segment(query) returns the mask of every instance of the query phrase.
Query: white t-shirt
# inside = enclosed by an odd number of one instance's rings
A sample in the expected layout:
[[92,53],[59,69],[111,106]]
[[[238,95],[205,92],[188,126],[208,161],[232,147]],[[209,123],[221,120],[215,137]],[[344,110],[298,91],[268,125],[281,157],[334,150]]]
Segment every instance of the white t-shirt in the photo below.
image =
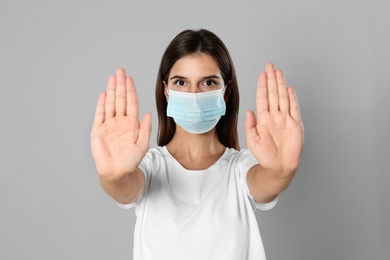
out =
[[258,162],[248,149],[238,151],[228,148],[217,162],[205,170],[187,170],[174,158],[164,146],[151,149],[146,155],[139,167],[145,175],[146,181],[143,194],[136,202],[128,205],[118,204],[123,208],[130,208],[134,206],[137,218],[134,236],[134,260],[206,260],[210,259],[237,260],[264,260],[265,256],[263,245],[254,212],[256,208],[267,210],[273,208],[277,200],[264,204],[256,203],[250,194],[246,180],[246,174],[251,167]]

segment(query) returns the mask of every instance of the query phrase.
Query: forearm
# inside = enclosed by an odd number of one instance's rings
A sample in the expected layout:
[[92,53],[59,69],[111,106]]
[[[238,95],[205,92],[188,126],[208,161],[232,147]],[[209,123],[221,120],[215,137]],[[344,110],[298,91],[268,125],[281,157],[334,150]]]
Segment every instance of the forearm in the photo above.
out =
[[102,187],[106,193],[110,196],[116,201],[123,204],[129,204],[135,201],[142,193],[145,181],[144,174],[138,169],[136,172],[130,173],[123,176],[114,178],[103,175],[99,175],[99,179]]
[[297,168],[286,170],[274,170],[262,168],[260,165],[256,165],[251,168],[247,175],[247,182],[252,195],[256,201],[260,202],[265,203],[269,202],[273,200],[281,193],[286,190],[292,181],[295,174],[297,170]]

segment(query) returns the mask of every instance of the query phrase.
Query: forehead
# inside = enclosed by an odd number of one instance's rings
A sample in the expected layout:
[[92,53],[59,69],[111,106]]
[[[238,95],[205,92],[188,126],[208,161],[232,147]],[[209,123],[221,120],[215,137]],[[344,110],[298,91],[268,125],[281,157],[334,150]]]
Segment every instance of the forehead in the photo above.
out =
[[201,53],[197,53],[195,54],[187,55],[183,57],[176,61],[176,62],[171,69],[169,78],[170,77],[175,75],[179,75],[185,77],[201,77],[211,75],[222,75],[218,64],[215,59],[211,56],[207,54]]

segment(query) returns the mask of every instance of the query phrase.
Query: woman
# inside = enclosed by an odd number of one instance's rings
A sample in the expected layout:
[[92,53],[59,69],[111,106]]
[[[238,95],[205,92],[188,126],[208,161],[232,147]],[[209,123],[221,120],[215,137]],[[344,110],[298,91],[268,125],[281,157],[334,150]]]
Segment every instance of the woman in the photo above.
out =
[[163,55],[156,83],[156,98],[159,121],[158,147],[148,150],[151,130],[151,114],[146,114],[139,123],[138,116],[138,101],[135,87],[131,77],[126,77],[124,69],[118,69],[116,75],[109,78],[107,92],[100,95],[97,107],[92,134],[92,150],[101,184],[104,190],[117,201],[122,208],[129,208],[135,206],[137,218],[134,240],[134,259],[266,259],[254,212],[255,207],[266,210],[275,206],[279,194],[288,187],[297,169],[303,145],[303,131],[296,96],[292,87],[287,88],[281,70],[275,70],[273,64],[267,64],[266,71],[259,74],[256,99],[257,115],[248,110],[246,116],[245,131],[248,149],[239,150],[237,123],[239,100],[237,81],[232,61],[226,47],[216,35],[206,30],[185,30],[174,38]]

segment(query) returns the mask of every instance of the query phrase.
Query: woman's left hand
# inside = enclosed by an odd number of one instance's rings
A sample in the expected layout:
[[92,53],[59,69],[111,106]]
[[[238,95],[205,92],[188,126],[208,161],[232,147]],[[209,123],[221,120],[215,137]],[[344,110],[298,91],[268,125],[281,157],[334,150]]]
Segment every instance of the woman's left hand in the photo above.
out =
[[281,70],[275,70],[272,63],[266,64],[266,72],[261,72],[258,81],[256,100],[257,115],[252,111],[247,111],[247,119],[245,125],[245,129],[247,145],[260,164],[261,168],[274,172],[281,176],[295,172],[298,167],[303,147],[303,125],[301,120],[297,98],[293,88],[286,86],[285,80]]

